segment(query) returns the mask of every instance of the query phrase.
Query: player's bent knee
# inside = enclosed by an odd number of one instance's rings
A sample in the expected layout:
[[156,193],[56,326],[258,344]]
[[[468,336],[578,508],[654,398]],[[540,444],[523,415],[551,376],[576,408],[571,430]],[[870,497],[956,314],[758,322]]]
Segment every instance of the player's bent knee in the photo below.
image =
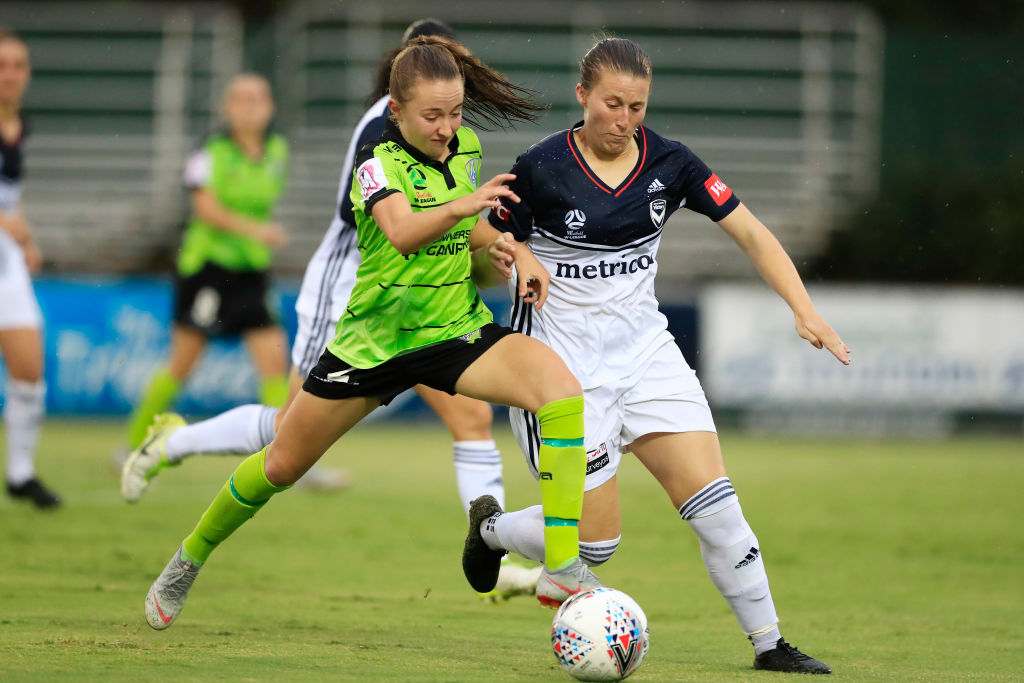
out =
[[281,452],[280,447],[275,447],[277,443],[273,442],[267,447],[264,468],[265,475],[272,485],[280,487],[290,486],[298,480],[302,474],[287,455]]
[[621,538],[621,534],[613,539],[590,542],[579,542],[579,555],[582,561],[589,566],[594,567],[603,564],[609,560],[618,548]]

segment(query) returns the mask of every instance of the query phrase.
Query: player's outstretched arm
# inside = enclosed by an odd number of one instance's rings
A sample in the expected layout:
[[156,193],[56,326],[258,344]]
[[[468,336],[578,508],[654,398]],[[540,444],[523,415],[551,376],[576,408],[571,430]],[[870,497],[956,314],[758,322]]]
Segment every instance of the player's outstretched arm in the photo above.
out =
[[817,313],[793,263],[773,234],[742,204],[717,224],[740,246],[751,260],[765,281],[783,298],[793,311],[797,333],[817,348],[827,348],[841,363],[850,365],[850,350],[828,323]]
[[256,220],[230,210],[224,206],[210,190],[199,188],[192,191],[192,204],[195,215],[200,219],[224,231],[241,235],[258,240],[275,249],[286,244],[287,236],[283,227],[276,223],[267,222]]
[[505,183],[515,179],[515,175],[506,173],[496,176],[473,192],[441,206],[414,213],[407,198],[400,193],[389,195],[372,206],[372,217],[394,248],[404,255],[408,255],[433,242],[463,219],[477,215],[484,210],[500,206],[500,198],[507,197],[512,201],[519,202],[519,198]]

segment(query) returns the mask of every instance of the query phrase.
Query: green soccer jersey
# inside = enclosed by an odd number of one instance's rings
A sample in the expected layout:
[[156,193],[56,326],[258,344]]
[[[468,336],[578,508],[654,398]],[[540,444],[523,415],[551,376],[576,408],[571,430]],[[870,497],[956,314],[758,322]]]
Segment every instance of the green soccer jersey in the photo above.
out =
[[[270,221],[274,207],[285,187],[288,147],[284,137],[271,133],[266,137],[262,159],[253,159],[246,155],[229,135],[225,133],[212,136],[203,147],[190,158],[185,171],[185,185],[191,189],[208,189],[226,209],[259,221]],[[194,273],[208,262],[232,271],[255,271],[269,269],[272,257],[271,248],[255,239],[220,229],[193,216],[186,230],[178,260],[178,272],[185,277]]]
[[395,124],[389,122],[381,138],[363,147],[356,159],[351,194],[362,258],[348,306],[338,322],[335,338],[328,345],[329,352],[356,368],[372,368],[398,355],[475,331],[494,319],[482,301],[471,278],[471,258],[468,239],[477,217],[464,218],[434,242],[405,257],[394,248],[372,218],[372,208],[380,199],[403,192],[414,212],[428,210],[473,192],[480,182],[481,152],[476,133],[461,126],[449,146],[450,154],[444,163],[432,160],[404,140]]

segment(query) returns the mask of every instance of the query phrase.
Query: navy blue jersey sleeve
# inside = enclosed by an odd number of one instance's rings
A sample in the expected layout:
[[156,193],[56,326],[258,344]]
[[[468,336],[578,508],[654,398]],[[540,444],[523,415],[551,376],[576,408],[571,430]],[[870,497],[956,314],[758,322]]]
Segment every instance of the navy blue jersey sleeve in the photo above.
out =
[[[367,144],[380,138],[386,128],[387,117],[385,109],[385,115],[372,119],[359,131],[354,131],[358,136],[354,148],[358,153]],[[340,218],[349,225],[354,225],[353,204],[349,192],[342,192],[342,199],[338,208]],[[351,188],[355,169],[355,164],[347,170],[345,188]]]
[[501,232],[511,232],[516,239],[521,242],[526,241],[533,232],[533,214],[532,205],[534,198],[531,182],[530,164],[525,154],[519,157],[510,172],[516,175],[516,179],[509,183],[510,188],[518,195],[521,201],[517,203],[511,201],[506,198],[502,198],[502,206],[491,210],[488,216],[489,223]]
[[681,144],[677,155],[679,162],[679,171],[671,187],[673,193],[682,206],[704,215],[717,222],[728,216],[739,204],[739,199],[727,185],[695,154]]

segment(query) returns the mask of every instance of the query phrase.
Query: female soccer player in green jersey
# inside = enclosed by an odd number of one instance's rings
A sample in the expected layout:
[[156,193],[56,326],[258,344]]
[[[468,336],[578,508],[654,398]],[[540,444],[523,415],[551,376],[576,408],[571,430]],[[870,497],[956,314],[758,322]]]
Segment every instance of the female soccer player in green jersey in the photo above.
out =
[[261,402],[279,407],[287,399],[286,334],[267,304],[270,284],[269,273],[273,249],[284,245],[285,230],[271,218],[285,185],[288,148],[283,136],[267,131],[274,109],[269,83],[257,74],[242,74],[229,81],[221,108],[228,130],[211,136],[186,164],[184,180],[192,195],[192,214],[179,255],[170,357],[166,365],[158,370],[139,399],[129,423],[127,439],[129,450],[139,447],[153,418],[172,403],[181,385],[193,369],[211,336],[242,335],[262,379]]
[[[503,183],[515,178],[506,173],[481,183],[481,151],[476,133],[461,126],[464,108],[468,119],[500,125],[534,118],[540,108],[499,73],[480,62],[458,43],[435,37],[418,38],[395,58],[390,79],[392,121],[380,139],[364,147],[356,160],[352,194],[362,259],[346,312],[338,322],[337,333],[290,408],[272,444],[242,462],[146,594],[146,619],[154,629],[166,629],[181,611],[191,585],[212,550],[276,494],[292,485],[336,440],[377,407],[416,384],[528,410],[537,414],[543,438],[539,457],[541,495],[545,526],[545,568],[537,588],[538,597],[552,604],[599,583],[578,557],[578,532],[585,472],[581,386],[559,357],[542,343],[494,324],[471,279],[471,249],[488,245],[499,234],[477,215],[500,204],[499,199],[519,200]],[[479,534],[471,535],[462,563],[473,589],[484,592],[493,588],[503,552],[488,550]],[[477,504],[471,527],[494,510]]]

